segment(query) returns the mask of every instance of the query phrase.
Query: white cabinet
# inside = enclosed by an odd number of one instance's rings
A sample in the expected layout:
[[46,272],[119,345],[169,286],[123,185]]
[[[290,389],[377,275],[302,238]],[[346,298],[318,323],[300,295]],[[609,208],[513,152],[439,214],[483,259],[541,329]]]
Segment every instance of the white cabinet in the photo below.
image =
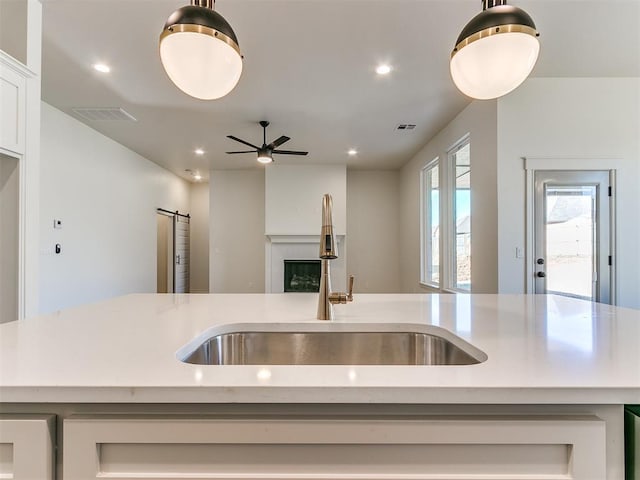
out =
[[0,478],[4,479],[25,480],[54,480],[54,458],[55,416],[31,415],[0,415]]
[[0,148],[22,155],[25,151],[26,80],[27,70],[0,51]]
[[79,480],[116,478],[122,480],[144,479],[289,480],[392,480],[473,480],[502,478],[536,480],[551,479],[601,480],[606,478],[605,422],[594,416],[469,416],[329,418],[258,418],[250,419],[176,416],[167,418],[149,416],[139,417],[124,416],[72,417],[64,420],[64,480]]

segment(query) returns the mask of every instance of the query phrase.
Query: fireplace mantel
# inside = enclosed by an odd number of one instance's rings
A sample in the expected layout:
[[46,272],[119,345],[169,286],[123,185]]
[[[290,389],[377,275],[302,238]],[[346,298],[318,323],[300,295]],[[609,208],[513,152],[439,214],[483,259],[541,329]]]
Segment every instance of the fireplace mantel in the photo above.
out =
[[268,240],[273,244],[280,243],[314,243],[319,245],[319,232],[318,235],[267,235]]

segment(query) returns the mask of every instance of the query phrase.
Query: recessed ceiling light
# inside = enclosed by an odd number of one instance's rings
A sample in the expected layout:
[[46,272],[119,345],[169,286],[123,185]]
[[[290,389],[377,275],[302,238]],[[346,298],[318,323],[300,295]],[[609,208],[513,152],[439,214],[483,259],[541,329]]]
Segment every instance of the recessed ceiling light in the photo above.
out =
[[197,181],[200,181],[202,178],[201,173],[200,175],[199,171],[192,171],[194,170],[187,168],[189,169],[185,169],[185,172]]
[[381,64],[376,67],[376,73],[380,75],[386,75],[390,73],[392,69],[391,65],[385,64]]
[[349,154],[347,155],[354,156],[358,154],[358,151],[356,149],[352,148],[353,149],[349,149],[347,153]]
[[193,152],[197,155],[204,155],[204,153],[205,153],[203,149],[199,148],[198,148]]
[[94,64],[93,67],[96,71],[103,73],[109,73],[111,69],[110,68],[108,65],[101,63],[96,63],[98,64]]

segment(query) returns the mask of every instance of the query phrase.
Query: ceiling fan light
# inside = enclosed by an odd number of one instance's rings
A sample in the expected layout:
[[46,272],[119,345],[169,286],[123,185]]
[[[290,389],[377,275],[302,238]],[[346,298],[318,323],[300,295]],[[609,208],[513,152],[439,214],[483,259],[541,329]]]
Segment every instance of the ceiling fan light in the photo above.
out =
[[535,24],[529,15],[519,8],[506,5],[499,5],[488,8],[472,19],[463,30],[451,55],[450,70],[452,78],[457,88],[467,96],[477,99],[491,99],[500,97],[514,90],[528,77],[534,67],[538,57],[540,47]]
[[[263,164],[268,164],[273,162],[272,150],[264,145],[262,148],[258,149],[257,154],[258,152],[257,161]],[[266,136],[266,126],[263,126],[263,130]],[[266,142],[266,137],[265,138],[265,144]]]
[[267,152],[261,152],[259,153],[258,154],[257,161],[263,164],[268,164],[273,162],[273,159],[271,155]]
[[167,75],[178,88],[187,94],[198,99],[209,100],[220,98],[228,94],[237,84],[242,73],[243,63],[236,37],[231,27],[221,15],[208,7],[191,5],[180,8],[169,17],[160,36],[160,58]]

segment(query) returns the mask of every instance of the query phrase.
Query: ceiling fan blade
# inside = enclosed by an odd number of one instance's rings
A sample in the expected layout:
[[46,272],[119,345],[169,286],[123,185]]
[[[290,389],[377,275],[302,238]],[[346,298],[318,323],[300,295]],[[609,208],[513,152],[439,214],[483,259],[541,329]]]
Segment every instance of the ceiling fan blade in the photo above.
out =
[[290,140],[290,137],[285,136],[281,136],[270,144],[268,147],[270,149],[275,149],[286,142]]
[[225,152],[228,154],[239,154],[252,153],[256,153],[256,151],[254,150],[250,150],[248,151],[241,151]]
[[257,150],[260,148],[248,142],[234,136],[230,135],[229,135],[226,137],[236,141],[251,147]]
[[306,155],[309,153],[307,152],[298,151],[280,150],[273,150],[272,153],[275,154],[295,155]]

